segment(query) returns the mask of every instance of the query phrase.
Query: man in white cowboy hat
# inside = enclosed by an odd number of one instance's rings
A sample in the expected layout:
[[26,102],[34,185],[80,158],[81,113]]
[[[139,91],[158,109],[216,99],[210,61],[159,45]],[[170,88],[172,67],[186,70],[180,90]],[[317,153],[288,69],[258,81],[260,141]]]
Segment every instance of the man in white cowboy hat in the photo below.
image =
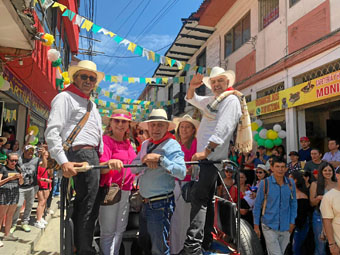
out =
[[[192,160],[212,160],[216,161],[226,159],[228,155],[230,141],[236,128],[242,114],[240,101],[237,96],[230,94],[224,98],[225,92],[232,91],[235,78],[234,72],[230,70],[226,71],[222,68],[214,66],[209,77],[205,77],[201,74],[196,74],[190,82],[190,85],[185,99],[191,104],[203,111],[203,117],[197,135],[197,153],[193,155]],[[213,228],[214,217],[213,198],[216,186],[217,174],[218,169],[213,165],[206,165],[202,164],[200,167],[199,181],[193,185],[191,195],[192,200],[191,203],[192,207],[191,212],[190,226],[187,232],[187,237],[183,249],[180,254],[202,254],[202,249],[209,249],[212,242],[212,237],[211,232]],[[194,90],[204,84],[212,90],[213,96],[198,96]],[[220,102],[215,102],[218,98]]]
[[161,109],[153,109],[147,120],[139,124],[141,128],[148,130],[151,139],[145,141],[142,145],[141,149],[133,163],[145,163],[147,167],[131,169],[132,172],[139,173],[139,181],[140,193],[144,200],[140,215],[139,230],[140,245],[149,255],[150,251],[154,255],[170,255],[170,251],[168,243],[170,225],[170,221],[173,213],[175,204],[173,191],[175,186],[175,178],[184,179],[186,172],[186,168],[184,160],[184,155],[178,142],[174,139],[173,135],[169,132],[175,128],[175,124],[168,120],[165,110]]
[[[51,109],[45,134],[46,139],[51,157],[55,159],[62,169],[64,177],[68,178],[73,176],[74,186],[76,193],[74,204],[74,209],[72,218],[74,222],[74,238],[77,254],[95,254],[92,244],[95,221],[98,215],[99,207],[99,201],[97,201],[97,195],[99,186],[100,172],[97,170],[91,170],[84,173],[77,174],[74,168],[80,164],[75,162],[87,162],[91,165],[99,165],[98,151],[101,154],[103,150],[102,133],[102,124],[101,117],[94,103],[90,101],[90,94],[104,77],[104,73],[97,71],[96,63],[86,60],[82,60],[76,65],[70,67],[68,71],[72,84],[56,96],[51,103]],[[74,132],[75,127],[80,127],[80,132],[75,135],[71,138],[70,134]],[[80,120],[88,118],[80,124]]]

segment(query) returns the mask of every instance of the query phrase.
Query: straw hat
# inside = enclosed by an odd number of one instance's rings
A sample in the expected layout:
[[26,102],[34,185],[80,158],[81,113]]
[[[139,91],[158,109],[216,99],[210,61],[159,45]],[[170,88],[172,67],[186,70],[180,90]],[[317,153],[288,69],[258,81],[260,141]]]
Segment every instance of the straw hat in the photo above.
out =
[[0,143],[4,144],[2,145],[6,144],[7,140],[7,138],[5,137],[0,137]]
[[132,117],[131,113],[125,110],[121,109],[117,109],[113,111],[111,116],[103,116],[102,120],[104,125],[108,125],[111,119],[117,119],[126,120],[132,122]]
[[210,78],[212,78],[220,76],[226,76],[226,77],[229,81],[228,87],[232,87],[234,85],[235,79],[235,75],[234,71],[230,70],[225,71],[223,68],[219,67],[215,66],[217,67],[213,67],[212,69],[209,77],[207,76],[202,79],[203,83],[210,89],[211,89],[210,80]]
[[173,121],[176,125],[177,128],[181,122],[188,122],[194,125],[195,129],[198,130],[200,123],[200,121],[194,119],[189,115],[187,114],[182,117],[178,117],[173,119]]
[[105,74],[102,72],[97,71],[97,66],[94,62],[87,60],[83,60],[77,63],[79,64],[71,66],[70,66],[68,70],[70,81],[73,82],[73,75],[77,72],[81,70],[85,70],[90,71],[96,73],[97,77],[96,87],[104,78]]
[[166,111],[163,109],[153,109],[148,118],[149,119],[145,121],[140,123],[139,126],[142,128],[147,130],[148,128],[147,122],[148,123],[150,122],[161,121],[169,123],[168,131],[175,129],[176,125],[174,122],[168,120]]

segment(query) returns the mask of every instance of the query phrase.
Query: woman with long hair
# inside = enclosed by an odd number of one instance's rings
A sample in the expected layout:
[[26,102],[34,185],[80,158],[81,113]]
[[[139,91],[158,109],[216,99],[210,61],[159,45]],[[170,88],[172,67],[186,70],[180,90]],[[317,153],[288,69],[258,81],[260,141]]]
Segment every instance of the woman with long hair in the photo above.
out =
[[135,149],[137,153],[140,151],[142,143],[146,140],[149,139],[150,135],[149,136],[148,130],[144,129],[139,126],[139,123],[136,124],[131,127],[132,131],[132,136],[135,147]]
[[[187,230],[190,224],[190,218],[191,204],[184,201],[184,200],[181,194],[181,187],[192,179],[192,172],[193,166],[187,165],[187,171],[185,179],[182,181],[176,179],[174,192],[175,198],[175,202],[176,206],[173,215],[171,219],[170,232],[170,254],[178,254],[183,248]],[[191,161],[192,156],[197,152],[197,142],[196,135],[200,122],[196,120],[192,119],[191,115],[186,115],[181,118],[174,118],[174,122],[177,126],[175,134],[176,139],[179,143],[184,153],[184,157],[185,161]]]
[[294,180],[296,187],[296,197],[298,205],[297,216],[295,222],[295,227],[293,239],[293,254],[299,255],[303,254],[302,249],[303,244],[307,237],[309,229],[311,212],[312,209],[310,205],[309,198],[309,190],[306,186],[305,180],[304,180],[302,172],[298,171],[293,171],[289,176]]
[[262,164],[259,164],[256,169],[256,173],[255,171],[256,177],[253,185],[257,187],[258,188],[260,184],[261,180],[262,180],[269,176],[269,173],[266,166]]
[[131,113],[121,109],[115,109],[110,117],[104,117],[103,122],[108,125],[108,134],[103,136],[104,147],[104,151],[100,159],[101,165],[108,165],[108,168],[101,171],[100,186],[102,191],[109,187],[114,183],[119,184],[121,191],[121,199],[119,202],[112,205],[104,205],[100,206],[99,214],[100,232],[100,245],[103,255],[118,255],[122,240],[123,234],[127,226],[129,211],[129,198],[135,176],[131,172],[129,168],[123,168],[124,164],[130,164],[136,156],[136,154],[129,140],[130,126],[132,119]]
[[223,185],[218,186],[217,190],[217,194],[218,196],[228,200],[236,203],[237,201],[237,189],[235,185],[234,172],[236,171],[228,166],[224,169],[225,173],[225,178],[224,176],[223,181],[227,189],[228,189],[229,195],[228,194]]
[[312,183],[310,189],[310,202],[311,206],[315,207],[313,214],[313,226],[315,246],[315,250],[314,255],[322,255],[326,254],[325,237],[323,231],[322,220],[321,213],[319,207],[324,194],[337,186],[337,180],[335,174],[334,167],[327,162],[322,162],[319,166],[318,172],[318,176],[317,181]]
[[[9,153],[6,160],[6,164],[0,168],[0,221],[1,225],[5,216],[6,218],[5,227],[5,231],[3,239],[5,241],[15,241],[19,239],[10,234],[10,230],[12,223],[12,218],[17,207],[19,196],[19,185],[23,184],[23,180],[20,169],[17,164],[19,156],[15,153]],[[0,240],[0,248],[4,245]]]

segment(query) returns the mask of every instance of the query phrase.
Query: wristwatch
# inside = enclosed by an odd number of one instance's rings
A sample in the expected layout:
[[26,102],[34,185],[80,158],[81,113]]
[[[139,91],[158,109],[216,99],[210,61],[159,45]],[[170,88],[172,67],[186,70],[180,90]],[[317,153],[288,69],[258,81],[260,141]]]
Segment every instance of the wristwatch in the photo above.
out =
[[210,151],[210,152],[214,152],[215,149],[210,146],[210,145],[209,143],[206,147],[206,149]]
[[164,158],[164,156],[162,154],[159,158],[159,164],[161,164],[163,162]]

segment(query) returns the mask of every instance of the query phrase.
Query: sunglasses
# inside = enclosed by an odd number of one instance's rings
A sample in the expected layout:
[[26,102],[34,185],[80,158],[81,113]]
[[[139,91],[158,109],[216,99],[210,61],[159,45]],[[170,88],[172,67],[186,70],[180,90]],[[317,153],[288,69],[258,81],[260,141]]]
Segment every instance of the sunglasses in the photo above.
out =
[[18,162],[18,160],[14,159],[9,159],[9,161],[14,162]]
[[96,82],[97,80],[97,78],[93,76],[89,76],[85,74],[81,74],[80,77],[82,80],[86,81],[88,78],[90,81],[91,82]]
[[121,121],[122,124],[126,124],[128,121],[127,120],[113,119],[113,121],[117,124],[119,124]]
[[138,133],[139,135],[143,135],[144,133],[144,131],[143,130],[139,130]]
[[256,171],[256,174],[263,174],[265,172],[261,171]]

